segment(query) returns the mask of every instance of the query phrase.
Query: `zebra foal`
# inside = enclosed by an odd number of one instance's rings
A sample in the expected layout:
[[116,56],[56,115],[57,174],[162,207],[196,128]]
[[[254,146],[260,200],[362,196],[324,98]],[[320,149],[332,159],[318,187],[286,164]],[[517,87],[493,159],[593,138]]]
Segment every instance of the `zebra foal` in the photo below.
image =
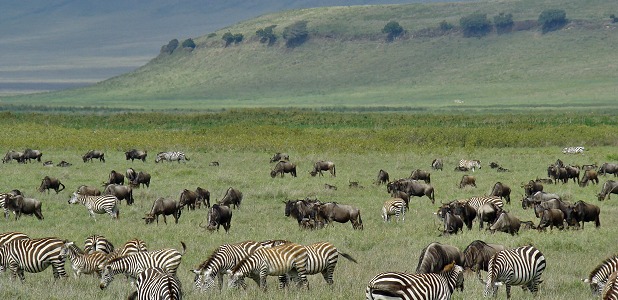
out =
[[95,214],[102,214],[106,213],[110,215],[113,219],[117,219],[119,215],[119,201],[116,197],[112,195],[94,196],[87,196],[73,193],[73,195],[68,201],[69,204],[75,204],[79,203],[85,206],[88,210],[91,216],[96,220]]
[[540,278],[546,267],[546,261],[544,256],[539,250],[532,246],[523,246],[518,248],[503,250],[496,253],[490,260],[488,264],[488,269],[487,280],[485,283],[484,296],[495,296],[499,286],[504,284],[506,289],[507,299],[511,296],[510,287],[516,285],[521,285],[524,290],[529,290],[532,294],[537,295],[538,287],[541,282]]
[[129,295],[128,299],[147,300],[155,299],[164,300],[181,300],[183,295],[182,294],[181,283],[175,274],[170,273],[158,267],[152,267],[146,269],[138,275],[136,282],[136,291]]
[[96,274],[100,276],[101,272],[101,267],[106,261],[108,257],[106,253],[95,251],[90,253],[86,253],[79,248],[74,242],[69,241],[65,241],[60,253],[61,256],[65,256],[70,260],[72,268],[74,273],[74,277],[77,278],[82,274]]

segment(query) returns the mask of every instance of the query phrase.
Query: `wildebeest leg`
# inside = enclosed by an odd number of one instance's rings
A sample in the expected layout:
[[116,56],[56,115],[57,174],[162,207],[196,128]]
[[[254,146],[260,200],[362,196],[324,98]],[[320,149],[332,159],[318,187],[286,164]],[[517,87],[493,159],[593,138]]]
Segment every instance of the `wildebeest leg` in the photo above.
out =
[[163,215],[164,222],[167,226],[166,218],[166,216],[164,213]]

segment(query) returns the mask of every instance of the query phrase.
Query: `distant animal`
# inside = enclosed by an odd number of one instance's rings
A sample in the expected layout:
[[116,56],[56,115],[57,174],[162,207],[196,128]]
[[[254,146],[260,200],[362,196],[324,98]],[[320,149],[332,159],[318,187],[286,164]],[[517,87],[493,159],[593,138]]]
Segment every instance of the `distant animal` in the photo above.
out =
[[133,162],[136,159],[141,160],[144,162],[145,162],[147,155],[147,151],[143,150],[132,149],[126,152],[125,151],[126,160],[130,160],[129,159]]
[[197,192],[191,190],[185,189],[180,193],[179,199],[179,203],[181,207],[181,208],[188,207],[188,210],[195,210],[196,203],[199,196],[198,196]]
[[84,252],[91,253],[97,251],[107,254],[113,253],[115,249],[112,243],[108,239],[101,235],[94,234],[87,237],[84,242]]
[[270,160],[271,163],[275,162],[284,161],[289,161],[289,155],[286,153],[282,153],[276,152]]
[[583,187],[587,186],[588,182],[591,182],[595,184],[595,185],[599,183],[598,174],[596,170],[591,169],[589,170],[585,170],[581,180],[579,184],[582,188]]
[[400,198],[393,198],[384,202],[382,209],[382,217],[385,222],[390,222],[391,216],[395,216],[397,222],[401,221],[405,221],[406,204],[404,200]]
[[365,187],[361,185],[360,185],[358,181],[349,181],[349,188],[357,188],[362,189]]
[[443,164],[442,160],[438,158],[439,159],[434,159],[431,164],[431,168],[434,170],[438,170],[442,171],[443,169]]
[[59,167],[68,167],[72,165],[72,164],[63,160],[64,161],[62,161],[56,165]]
[[11,150],[7,152],[2,160],[3,163],[9,163],[13,160],[17,161],[19,163],[25,163],[24,154],[23,152],[13,151],[15,150]]
[[170,299],[182,299],[183,295],[179,278],[175,275],[159,267],[150,267],[139,273],[135,283],[136,291],[130,294],[128,298],[130,300]]
[[518,234],[521,224],[520,220],[512,214],[505,211],[502,211],[495,222],[489,228],[491,232],[499,231],[511,234],[512,235]]
[[94,159],[99,159],[99,161],[104,162],[105,162],[104,152],[97,150],[88,150],[82,157],[83,161],[86,162],[90,161],[91,163],[93,160]]
[[419,169],[415,169],[411,174],[409,178],[413,180],[422,180],[426,183],[428,184],[431,183],[431,176],[430,172],[424,171]]
[[108,180],[104,185],[115,184],[123,185],[124,183],[125,176],[121,173],[117,172],[114,170],[112,170],[109,175]]
[[238,208],[238,210],[243,199],[243,194],[239,190],[232,187],[231,187],[229,188],[228,188],[224,196],[218,203],[219,204],[227,206],[231,208],[233,206],[234,209]]
[[480,160],[467,160],[463,159],[459,161],[458,167],[462,167],[472,171],[473,172],[477,169],[481,169],[481,164]]
[[52,189],[56,192],[56,194],[65,189],[65,185],[61,183],[59,179],[47,176],[45,176],[42,181],[40,186],[38,190],[40,192],[45,192],[47,189],[47,193],[49,193],[49,190]]
[[[122,185],[116,184],[109,184],[111,185],[107,185],[103,192],[103,195],[112,195],[116,197],[118,201],[125,200],[126,200],[127,204],[128,205],[132,205],[134,202],[133,193],[133,189],[129,186]],[[90,195],[93,196],[97,196],[95,195]]]
[[135,179],[130,182],[130,185],[134,187],[146,186],[148,188],[150,184],[151,179],[151,175],[150,174],[145,172],[139,171],[135,177]]
[[137,174],[133,168],[128,168],[126,171],[126,178],[129,184],[136,178]]
[[337,187],[336,186],[325,183],[324,186],[327,189],[333,190],[337,190]]
[[428,245],[421,251],[416,268],[416,273],[439,273],[444,267],[453,262],[458,265],[463,266],[464,260],[463,253],[456,247],[451,245],[434,242]]
[[376,184],[380,185],[381,184],[387,184],[389,181],[389,173],[382,169],[380,169],[376,180],[375,183]]
[[101,195],[101,192],[97,187],[91,186],[82,185],[77,188],[76,193],[83,195],[93,196],[97,196]]
[[489,166],[491,167],[489,168],[495,169],[499,167],[499,164],[495,162],[491,162]]
[[184,152],[172,151],[170,152],[159,152],[156,157],[155,159],[155,163],[157,163],[163,160],[170,162],[175,161],[179,163],[182,161],[186,163],[186,161],[189,161],[189,158],[187,158]]
[[226,233],[228,233],[231,226],[232,211],[229,207],[224,205],[215,204],[211,206],[208,212],[208,225],[204,226],[198,225],[201,227],[209,230],[210,231],[218,230],[222,224]]
[[28,162],[31,162],[32,159],[34,159],[39,162],[41,162],[41,158],[43,154],[40,150],[35,150],[28,148],[29,149],[25,149],[23,153],[23,158],[24,162],[27,158]]
[[209,163],[209,166],[220,166],[220,163],[217,161],[213,161]]
[[481,271],[488,271],[488,265],[491,258],[498,252],[507,248],[503,245],[495,244],[488,244],[483,241],[479,240],[475,240],[466,247],[463,252],[464,261],[462,265],[464,269],[470,269],[477,273],[479,280],[481,280]]
[[470,186],[477,187],[476,184],[476,180],[475,176],[469,175],[463,175],[461,179],[459,184],[459,188],[463,188],[466,186]]
[[311,176],[316,176],[318,173],[320,176],[324,176],[323,175],[322,171],[329,171],[332,176],[335,177],[336,175],[336,170],[335,165],[336,164],[331,161],[324,161],[320,160],[315,163],[313,167],[313,170],[310,172]]
[[494,185],[489,195],[491,196],[495,196],[499,197],[504,198],[507,204],[510,204],[511,199],[510,196],[511,192],[511,188],[507,185],[503,183],[498,181]]
[[19,277],[22,282],[25,281],[24,272],[33,273],[39,273],[52,266],[53,275],[55,279],[62,277],[68,277],[64,268],[66,258],[60,254],[63,244],[62,240],[54,238],[41,238],[39,239],[17,239],[3,245],[0,249],[0,265],[7,267],[11,273],[11,280]]
[[595,222],[595,227],[600,227],[600,208],[596,205],[590,204],[580,200],[573,205],[569,206],[567,214],[565,217],[567,219],[567,223],[571,224],[575,223],[577,224],[582,223],[582,230],[584,227],[584,222]]
[[579,153],[584,154],[585,147],[581,146],[578,146],[574,147],[567,147],[563,148],[562,153],[565,154],[577,154]]
[[335,202],[326,202],[328,203],[323,203],[318,206],[318,212],[319,216],[327,221],[327,223],[332,223],[334,221],[341,223],[351,222],[353,229],[359,230],[363,230],[363,226],[360,209],[349,205],[339,204]]
[[525,196],[529,196],[537,192],[542,191],[543,191],[544,187],[542,183],[538,181],[532,180],[531,179],[528,183],[524,184],[521,185],[522,189],[523,187],[524,189]]
[[292,177],[296,177],[297,176],[296,169],[296,164],[288,162],[289,161],[279,161],[275,166],[273,170],[271,170],[270,174],[272,178],[275,178],[279,173],[282,178],[284,175],[284,173],[290,173]]
[[485,282],[484,297],[490,296],[495,297],[499,286],[503,284],[506,288],[507,300],[511,295],[510,290],[512,285],[521,285],[524,289],[530,291],[534,296],[537,293],[539,284],[541,283],[541,276],[546,267],[546,261],[544,256],[539,250],[532,246],[523,246],[518,248],[503,250],[496,253],[489,261],[487,279]]
[[416,196],[420,197],[425,196],[429,198],[434,205],[435,200],[435,196],[434,189],[431,185],[413,180],[407,179],[401,179],[396,181],[387,183],[387,192],[391,193],[399,191],[406,193],[409,197]]
[[95,214],[101,214],[106,213],[110,215],[114,219],[118,219],[119,213],[118,203],[118,199],[114,195],[94,196],[86,196],[73,193],[73,195],[68,201],[69,204],[74,204],[79,203],[85,206],[88,210],[91,217],[96,220]]
[[43,166],[48,167],[53,167],[54,165],[52,161],[50,160],[51,161],[47,161],[43,162]]
[[603,185],[600,192],[597,196],[599,201],[603,201],[607,196],[607,199],[611,199],[610,194],[618,194],[618,182],[617,182],[613,180],[607,180]]
[[171,215],[175,218],[175,222],[177,225],[182,212],[181,206],[178,201],[171,199],[167,199],[161,197],[154,201],[150,211],[143,218],[146,224],[149,224],[156,220],[158,226],[159,215],[163,216],[164,223],[167,225],[166,218],[167,215]]
[[107,260],[107,254],[102,252],[97,251],[90,253],[83,251],[73,242],[65,240],[62,248],[61,249],[60,255],[67,257],[70,261],[74,273],[74,277],[77,278],[82,274],[96,274],[100,277],[101,267]]
[[15,220],[18,220],[22,214],[29,215],[34,215],[37,219],[42,220],[44,219],[42,212],[42,205],[40,201],[32,198],[26,198],[20,194],[16,194],[8,193],[4,199],[5,215],[8,219],[8,211],[14,212],[15,216]]
[[612,163],[607,163],[607,162],[602,164],[598,171],[599,176],[600,175],[613,174],[614,177],[618,176],[618,164]]
[[462,166],[456,166],[454,169],[454,171],[466,172],[470,171],[470,168],[469,168]]
[[198,197],[197,196],[196,207],[199,209],[203,203],[205,208],[209,208],[210,206],[210,191],[206,189],[199,187],[197,187],[195,192],[197,193]]
[[602,262],[593,269],[587,278],[582,281],[589,284],[593,296],[598,296],[602,291],[604,289],[611,274],[618,271],[618,255],[613,255]]

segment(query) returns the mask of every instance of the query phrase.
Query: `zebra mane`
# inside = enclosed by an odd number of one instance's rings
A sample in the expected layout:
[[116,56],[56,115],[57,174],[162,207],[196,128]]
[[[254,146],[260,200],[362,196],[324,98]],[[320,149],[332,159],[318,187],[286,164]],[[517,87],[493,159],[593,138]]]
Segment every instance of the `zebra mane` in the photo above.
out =
[[[600,271],[605,268],[610,268],[610,270],[616,271],[618,268],[617,269],[618,263],[618,255],[613,255],[605,260],[593,269],[589,276],[588,280],[591,281],[594,276]],[[610,274],[613,272],[609,272]]]
[[201,263],[198,267],[197,269],[199,270],[203,270],[205,269],[212,264],[213,260],[213,259],[217,254],[221,252],[222,248],[226,247],[229,244],[224,244],[219,246],[214,250],[213,250],[206,260]]

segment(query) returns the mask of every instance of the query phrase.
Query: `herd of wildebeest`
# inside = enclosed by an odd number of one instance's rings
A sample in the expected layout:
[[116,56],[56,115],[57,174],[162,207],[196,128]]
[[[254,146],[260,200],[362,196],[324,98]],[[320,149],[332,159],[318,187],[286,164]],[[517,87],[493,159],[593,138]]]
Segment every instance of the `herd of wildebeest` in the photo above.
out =
[[[522,209],[532,209],[538,221],[523,220],[504,209],[504,204],[510,204],[512,189],[506,183],[496,182],[490,194],[441,204],[435,214],[442,224],[440,235],[451,235],[472,228],[474,220],[492,232],[505,232],[515,236],[521,230],[532,229],[542,231],[547,229],[584,228],[585,222],[593,222],[597,228],[601,226],[600,209],[597,205],[581,201],[570,203],[557,194],[545,192],[543,185],[574,182],[583,187],[591,183],[599,185],[599,176],[618,175],[618,164],[608,163],[577,166],[566,165],[559,159],[547,167],[547,178],[536,178],[520,185],[525,195],[521,201]],[[58,245],[58,261],[70,260],[76,275],[82,273],[97,273],[101,278],[101,284],[115,274],[124,273],[138,281],[133,297],[147,299],[153,288],[146,274],[173,275],[165,280],[178,281],[174,273],[184,252],[174,251],[177,260],[169,267],[163,258],[157,260],[160,250],[149,252],[140,240],[130,241],[116,251],[104,237],[95,235],[87,238],[84,251],[69,241],[50,241]],[[311,251],[311,246],[299,246],[307,252],[303,268],[297,260],[282,271],[268,264],[275,264],[266,249],[293,248],[290,242],[277,240],[256,242],[250,246],[235,244],[222,245],[203,263],[195,270],[195,288],[202,291],[209,289],[217,275],[220,289],[224,273],[234,275],[248,258],[261,261],[241,275],[236,276],[253,278],[260,287],[265,288],[265,275],[279,275],[280,286],[285,286],[290,279],[298,283],[308,274],[322,273],[329,284],[332,284],[332,273],[339,254],[353,261],[353,258],[335,249],[336,256],[321,257]],[[458,283],[449,281],[455,265],[478,272],[479,280],[483,269],[487,272],[505,246],[475,240],[463,251],[446,244],[432,243],[423,250],[418,263],[416,274],[444,274],[443,283],[428,283],[439,298],[449,299]],[[159,215],[167,225],[166,216],[172,216],[177,224],[183,209],[194,210],[203,206],[208,208],[207,225],[202,227],[214,232],[222,226],[227,234],[230,230],[233,210],[241,205],[244,193],[231,186],[217,203],[210,204],[210,191],[197,186],[196,190],[184,189],[177,199],[159,197],[142,219],[148,224],[159,221]],[[69,203],[82,203],[94,219],[97,214],[109,213],[114,219],[118,217],[120,201],[125,200],[128,205],[134,204],[133,188],[150,188],[151,174],[130,168],[123,172],[111,171],[102,191],[98,187],[83,185],[77,187]],[[434,188],[431,184],[431,172],[441,172],[444,166],[441,159],[434,159],[429,166],[432,171],[415,169],[408,178],[391,180],[387,171],[380,169],[373,184],[384,185],[391,198],[385,201],[381,210],[383,221],[390,222],[393,218],[403,223],[411,197],[426,197],[435,204]],[[353,205],[334,202],[322,202],[316,198],[284,200],[285,215],[294,218],[301,229],[317,230],[335,223],[351,223],[354,230],[364,230],[360,209]],[[10,269],[13,277],[24,279],[23,272],[39,272],[52,265],[55,277],[67,275],[57,264],[47,261],[36,267],[31,267],[15,248],[29,238],[22,233],[8,232],[0,235],[0,267]],[[411,275],[405,278],[411,282],[379,283],[378,276],[367,286],[366,295],[368,299],[403,298],[420,293],[414,285],[429,279]],[[0,200],[7,220],[12,212],[17,220],[23,215],[32,215],[40,220],[44,219],[41,202],[33,198],[26,197],[18,190],[0,194]],[[618,257],[611,257],[594,269],[587,280],[595,294],[618,295],[618,287],[615,283],[618,273]],[[26,163],[34,161],[47,166],[69,167],[73,164],[63,161],[57,164],[42,160],[43,153],[38,150],[27,149],[21,152],[10,150],[3,158],[2,163]],[[275,164],[270,173],[271,177],[297,176],[297,167],[286,153],[276,153],[269,161]],[[479,160],[461,160],[454,170],[463,172],[458,188],[477,187],[474,171],[482,167]],[[142,252],[150,254],[141,267],[109,271],[110,265],[118,263],[120,258]],[[510,285],[522,285],[534,293],[539,282],[539,273],[535,281],[497,277],[495,273],[487,282],[504,282],[510,298]],[[324,176],[324,170],[332,177],[337,177],[334,161],[315,161],[308,174]],[[66,188],[58,179],[45,175],[38,190],[42,192],[53,190],[57,194]],[[618,192],[618,181],[606,180],[596,197],[601,201]],[[159,152],[154,161],[189,161],[183,152]],[[104,151],[90,150],[82,156],[84,163],[97,159],[105,163]],[[126,160],[146,160],[147,152],[134,149],[125,152]],[[229,262],[215,254],[229,248],[236,256]],[[511,172],[494,161],[488,165],[498,172]],[[317,269],[307,268],[311,259],[324,260]],[[363,188],[356,182],[350,182],[350,188]],[[99,239],[101,249],[91,245],[98,243],[87,239]],[[335,185],[325,184],[325,189],[337,189]],[[222,265],[213,268],[215,258]],[[209,166],[220,166],[214,160]],[[134,242],[143,246],[131,248]],[[254,257],[254,252],[261,253],[259,258]],[[389,274],[381,274],[383,281]],[[150,267],[162,268],[153,271]],[[259,267],[260,263],[269,267]]]

